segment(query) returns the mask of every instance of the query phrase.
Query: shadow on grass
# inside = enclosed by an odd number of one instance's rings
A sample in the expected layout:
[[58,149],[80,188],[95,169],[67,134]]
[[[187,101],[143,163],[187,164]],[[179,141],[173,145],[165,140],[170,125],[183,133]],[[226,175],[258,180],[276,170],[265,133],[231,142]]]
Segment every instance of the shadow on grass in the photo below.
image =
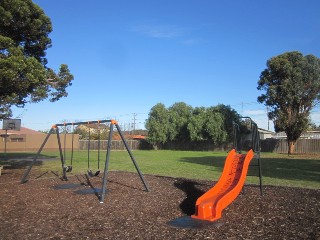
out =
[[[0,165],[5,165],[7,169],[20,169],[30,165],[36,155],[36,153],[3,153],[1,154],[0,155]],[[41,166],[43,163],[43,161],[50,160],[55,160],[56,156],[41,154],[40,154],[37,159],[33,166]]]
[[[280,157],[282,158],[261,158],[262,173],[263,177],[268,177],[278,179],[288,180],[307,181],[311,181],[320,183],[320,160],[299,159],[291,158],[290,157],[286,158]],[[218,171],[222,172],[226,158],[227,157],[215,157],[217,156],[209,157],[205,157],[193,158],[184,158],[179,161],[186,162],[196,164],[200,164],[206,166],[212,166]],[[258,170],[254,167],[250,167],[249,170],[248,175],[253,176],[257,176]],[[256,159],[253,159],[251,164],[255,164]]]

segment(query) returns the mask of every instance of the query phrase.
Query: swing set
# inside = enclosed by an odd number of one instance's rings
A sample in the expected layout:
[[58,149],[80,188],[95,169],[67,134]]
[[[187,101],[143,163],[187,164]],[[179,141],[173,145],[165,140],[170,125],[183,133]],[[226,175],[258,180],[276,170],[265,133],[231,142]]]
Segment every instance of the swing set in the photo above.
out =
[[[74,148],[74,126],[88,124],[89,128],[88,135],[88,139],[87,162],[88,168],[87,172],[89,177],[97,177],[100,173],[101,144],[101,128],[100,130],[101,124],[109,123],[109,131],[107,148],[105,164],[103,173],[101,194],[99,197],[100,203],[103,203],[105,198],[106,192],[107,179],[108,169],[110,159],[111,145],[113,132],[115,126],[133,163],[146,190],[149,191],[149,188],[144,178],[132,153],[116,120],[99,120],[97,121],[79,122],[71,123],[67,123],[57,124],[53,125],[47,135],[30,165],[28,166],[21,179],[21,183],[25,183],[28,181],[27,178],[33,166],[36,162],[48,140],[51,135],[55,133],[57,137],[58,146],[62,168],[62,175],[61,180],[68,181],[67,174],[68,173],[72,172],[73,168]],[[98,128],[98,167],[97,171],[93,172],[90,167],[91,138],[91,131],[90,124],[97,124]],[[70,165],[67,165],[66,161],[66,157],[67,127],[72,125],[71,148]],[[63,134],[64,142],[62,147],[60,134]],[[64,126],[64,130],[60,133],[59,128]]]

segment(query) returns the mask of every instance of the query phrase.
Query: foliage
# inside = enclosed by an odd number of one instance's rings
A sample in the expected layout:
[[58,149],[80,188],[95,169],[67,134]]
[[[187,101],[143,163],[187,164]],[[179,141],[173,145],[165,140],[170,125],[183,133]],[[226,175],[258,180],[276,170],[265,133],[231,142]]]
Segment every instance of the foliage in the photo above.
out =
[[44,13],[42,9],[30,0],[2,0],[0,3],[0,101],[0,118],[10,117],[12,115],[11,106],[23,107],[26,103],[31,102],[35,103],[47,98],[51,101],[56,101],[63,97],[67,96],[66,88],[71,85],[73,78],[66,64],[61,64],[58,73],[47,67],[46,51],[51,45],[51,40],[48,36],[52,29],[51,21]]
[[264,104],[270,108],[269,119],[274,121],[276,132],[283,131],[287,134],[287,138],[289,146],[289,154],[294,151],[294,145],[296,141],[300,136],[309,126],[309,117],[311,109],[320,101],[320,59],[312,55],[303,56],[301,53],[295,51],[293,52],[287,52],[272,58],[267,61],[267,67],[261,74],[260,79],[258,82],[258,90],[263,90],[266,92],[258,97],[258,101]]
[[164,104],[160,103],[159,103],[152,107],[152,108],[149,114],[148,118],[146,122],[146,129],[148,130],[148,134],[147,141],[152,144],[155,145],[161,144],[165,143],[168,139],[169,125],[169,113]]
[[229,105],[220,104],[216,106],[212,108],[212,110],[221,114],[223,118],[224,129],[225,129],[227,135],[226,138],[227,141],[230,142],[233,140],[233,133],[232,135],[233,129],[233,122],[237,123],[241,128],[244,125],[240,124],[241,120],[240,118],[241,118],[240,114],[229,106]]
[[202,140],[207,139],[207,135],[208,135],[204,126],[205,126],[205,124],[207,112],[206,108],[202,107],[196,107],[193,111],[193,113],[189,120],[188,126],[187,127],[190,135],[190,139],[193,141],[198,141]]
[[192,116],[189,121],[188,128],[190,134],[190,138],[192,141],[207,140],[211,139],[216,143],[221,143],[225,141],[227,133],[224,128],[224,122],[223,115],[212,108],[205,108],[195,108]]
[[215,143],[220,144],[218,143],[230,142],[232,138],[232,121],[239,122],[240,120],[240,115],[229,106],[221,105],[214,107],[204,108],[206,107],[198,107],[194,108],[182,102],[179,102],[174,104],[167,109],[162,103],[159,103],[152,108],[146,123],[146,128],[148,131],[148,142],[155,145],[163,144],[169,141],[194,141],[211,140]]
[[171,140],[178,140],[189,139],[188,128],[187,130],[188,122],[192,113],[192,107],[182,102],[178,102],[169,107],[168,111],[169,115],[169,126],[168,139]]

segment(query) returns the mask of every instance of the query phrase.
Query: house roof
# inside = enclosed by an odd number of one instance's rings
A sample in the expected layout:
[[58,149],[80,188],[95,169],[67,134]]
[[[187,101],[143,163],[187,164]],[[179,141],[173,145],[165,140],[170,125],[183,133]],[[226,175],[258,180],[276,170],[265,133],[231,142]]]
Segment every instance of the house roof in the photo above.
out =
[[[9,135],[16,135],[29,134],[27,135],[32,134],[39,134],[43,135],[44,133],[27,128],[23,127],[22,127],[21,126],[20,131],[12,130],[8,130],[7,133]],[[0,135],[5,134],[6,131],[1,129],[0,130]]]
[[142,140],[140,139],[146,139],[146,136],[140,135],[131,135],[132,139],[140,140],[138,139]]
[[258,128],[258,131],[261,133],[268,133],[272,134],[275,132],[272,131],[260,128]]

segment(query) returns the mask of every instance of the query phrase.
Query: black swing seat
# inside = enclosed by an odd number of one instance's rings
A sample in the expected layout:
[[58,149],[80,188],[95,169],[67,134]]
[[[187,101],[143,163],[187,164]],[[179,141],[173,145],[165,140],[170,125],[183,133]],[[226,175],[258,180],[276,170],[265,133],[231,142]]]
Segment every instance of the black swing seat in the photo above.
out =
[[67,172],[72,172],[72,166],[66,166],[64,167],[66,171]]
[[90,177],[94,177],[99,175],[100,174],[100,170],[98,170],[94,173],[93,174],[92,170],[88,170],[88,174]]

